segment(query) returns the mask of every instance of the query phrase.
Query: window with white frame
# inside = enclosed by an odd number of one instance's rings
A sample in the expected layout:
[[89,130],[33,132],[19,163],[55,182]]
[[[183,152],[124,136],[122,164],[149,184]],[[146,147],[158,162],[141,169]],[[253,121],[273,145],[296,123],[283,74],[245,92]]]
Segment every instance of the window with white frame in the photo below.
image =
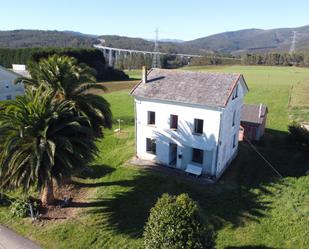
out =
[[237,84],[234,90],[233,94],[233,98],[231,99],[236,99],[238,96],[238,89],[239,91],[238,87],[239,88],[238,84]]
[[170,129],[177,129],[178,127],[178,115],[175,115],[171,114],[170,117]]
[[237,140],[237,136],[235,133],[233,136],[233,142],[232,146],[233,144],[233,150],[236,146]]
[[204,152],[203,154],[204,151],[200,149],[194,148],[192,148],[192,162],[195,163],[199,164],[203,164],[204,154],[203,156]]
[[155,125],[155,112],[151,111],[148,111],[147,124],[150,125]]
[[194,119],[194,133],[197,134],[203,134],[203,120],[201,119]]
[[146,139],[146,152],[148,152],[148,153],[156,155],[156,143],[155,139],[147,138]]
[[233,128],[235,126],[236,118],[236,110],[234,110],[233,114],[232,123]]

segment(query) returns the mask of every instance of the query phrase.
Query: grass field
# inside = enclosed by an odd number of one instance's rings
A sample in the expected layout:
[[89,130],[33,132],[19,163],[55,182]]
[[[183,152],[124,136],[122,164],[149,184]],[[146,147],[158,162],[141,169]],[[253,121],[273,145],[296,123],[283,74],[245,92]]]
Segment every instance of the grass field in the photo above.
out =
[[[78,179],[79,185],[86,189],[88,193],[80,208],[78,216],[73,219],[49,221],[43,225],[36,223],[32,224],[30,220],[10,218],[7,206],[0,206],[0,222],[37,241],[45,248],[142,248],[142,231],[150,209],[162,193],[176,194],[185,192],[198,202],[205,216],[212,225],[217,234],[215,241],[217,249],[254,249],[309,248],[309,176],[304,176],[309,167],[309,155],[286,144],[286,131],[290,116],[296,109],[307,105],[309,101],[304,92],[295,88],[296,84],[302,84],[307,90],[306,79],[309,75],[309,70],[297,68],[253,67],[232,66],[228,67],[187,68],[196,70],[207,71],[240,72],[244,74],[251,91],[246,98],[246,102],[258,103],[263,102],[269,106],[270,111],[265,140],[258,148],[285,177],[279,180],[272,171],[246,144],[241,144],[238,156],[220,182],[212,186],[193,185],[191,182],[125,165],[126,161],[134,155],[133,101],[126,90],[117,91],[104,95],[111,104],[115,120],[119,118],[124,120],[122,137],[110,131],[106,131],[106,137],[98,144],[101,153],[92,166],[94,172],[82,179]],[[297,98],[292,94],[298,94]]]
[[[139,81],[133,80],[129,81],[118,81],[108,82],[100,83],[107,88],[107,92],[109,93],[117,91],[128,90],[132,89],[137,83]],[[96,92],[101,94],[103,92]]]

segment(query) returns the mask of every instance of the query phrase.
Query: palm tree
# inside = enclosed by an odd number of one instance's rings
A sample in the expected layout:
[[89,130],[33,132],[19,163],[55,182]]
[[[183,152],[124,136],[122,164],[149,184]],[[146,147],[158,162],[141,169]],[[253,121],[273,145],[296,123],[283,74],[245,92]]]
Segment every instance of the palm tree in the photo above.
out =
[[112,124],[112,114],[110,108],[110,104],[101,96],[90,93],[89,90],[97,89],[105,91],[106,89],[104,86],[96,83],[95,74],[95,70],[84,64],[79,64],[77,60],[74,58],[66,56],[53,55],[46,59],[42,59],[38,64],[34,64],[30,69],[32,79],[20,78],[16,82],[22,82],[29,86],[35,87],[36,88],[41,85],[52,88],[56,98],[59,100],[70,100],[74,102],[76,112],[88,118],[89,122],[95,133],[95,137],[103,137],[102,128],[103,127],[111,128]]
[[41,191],[41,200],[43,205],[47,205],[52,204],[54,200],[53,189],[53,180],[60,181],[69,177],[87,164],[93,159],[97,151],[93,131],[87,123],[87,118],[77,115],[74,109],[74,102],[66,100],[56,100],[54,94],[53,90],[41,86],[36,89],[27,89],[25,95],[16,98],[16,100],[8,101],[3,105],[4,109],[0,111],[0,132],[3,136],[2,139],[3,147],[0,153],[0,178],[1,188],[6,187],[11,187],[15,188],[20,187],[27,191],[31,186],[37,186]]

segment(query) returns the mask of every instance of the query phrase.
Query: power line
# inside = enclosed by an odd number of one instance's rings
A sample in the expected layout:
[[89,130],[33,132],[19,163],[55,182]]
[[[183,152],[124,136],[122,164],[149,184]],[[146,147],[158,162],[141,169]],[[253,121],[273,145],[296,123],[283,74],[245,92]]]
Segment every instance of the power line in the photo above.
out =
[[281,178],[283,178],[283,177],[269,161],[261,154],[258,150],[249,140],[245,138],[246,141],[256,153],[260,156],[273,171]]

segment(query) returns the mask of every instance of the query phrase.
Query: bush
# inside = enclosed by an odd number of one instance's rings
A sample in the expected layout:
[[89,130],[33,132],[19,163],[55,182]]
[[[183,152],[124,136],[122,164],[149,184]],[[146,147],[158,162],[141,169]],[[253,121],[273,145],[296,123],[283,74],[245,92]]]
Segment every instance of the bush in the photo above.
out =
[[182,194],[178,196],[171,196],[167,194],[163,194],[163,196],[158,200],[156,204],[151,210],[149,218],[144,231],[144,245],[146,249],[173,249],[184,248],[188,249],[195,248],[209,248],[211,245],[211,239],[212,237],[209,229],[208,233],[206,228],[203,224],[199,209],[196,203],[186,194]]
[[31,204],[33,208],[33,215],[36,215],[38,211],[38,207],[37,203],[26,199],[16,199],[11,203],[10,207],[10,211],[12,215],[13,216],[21,218],[25,218],[26,217],[31,216],[31,212],[30,208]]
[[289,138],[289,142],[295,144],[299,146],[304,146],[308,147],[309,145],[309,131],[301,126],[301,125],[295,122],[293,122],[289,125],[288,129],[289,133],[288,138]]

